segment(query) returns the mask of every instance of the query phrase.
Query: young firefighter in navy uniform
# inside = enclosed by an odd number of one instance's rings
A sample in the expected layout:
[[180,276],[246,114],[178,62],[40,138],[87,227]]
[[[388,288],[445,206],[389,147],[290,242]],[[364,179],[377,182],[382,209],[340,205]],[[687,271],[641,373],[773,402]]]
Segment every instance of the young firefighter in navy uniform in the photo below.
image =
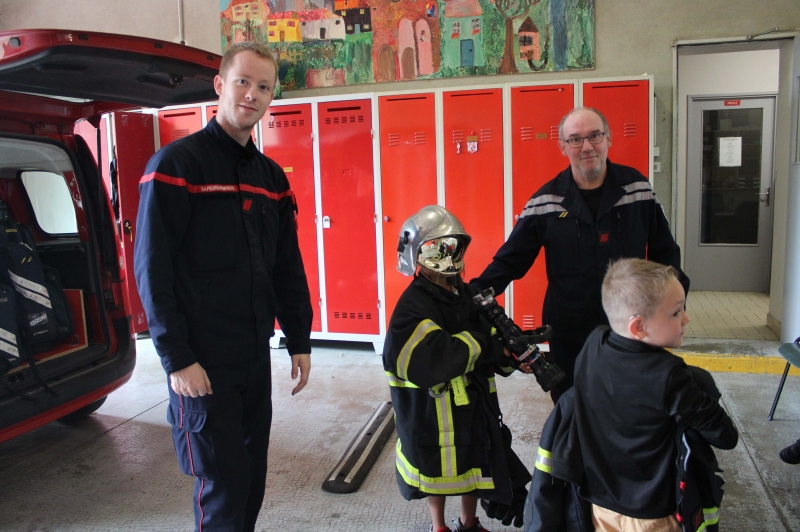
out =
[[287,348],[292,358],[292,378],[301,377],[292,394],[305,387],[310,371],[310,334],[312,310],[297,238],[292,192],[285,174],[277,164],[260,153],[250,138],[251,130],[270,106],[278,68],[268,48],[258,43],[237,43],[227,50],[213,84],[219,96],[218,113],[203,130],[166,146],[152,157],[141,180],[135,256],[135,274],[156,349],[170,381],[168,417],[181,471],[196,478],[193,499],[196,531],[253,531],[265,492],[268,446],[272,413],[269,338],[273,335],[276,316],[288,340]]
[[400,234],[398,271],[415,278],[399,300],[390,320],[383,357],[384,367],[389,380],[397,427],[396,474],[400,490],[406,500],[427,498],[434,532],[449,532],[444,519],[445,495],[461,495],[461,517],[454,521],[458,531],[485,532],[476,515],[477,498],[491,499],[493,511],[486,514],[520,526],[529,473],[510,448],[510,433],[502,422],[494,381],[495,369],[506,377],[513,369],[499,367],[506,359],[502,342],[491,334],[491,327],[470,298],[477,292],[462,281],[463,257],[470,240],[459,221],[441,206],[426,206],[403,224]]

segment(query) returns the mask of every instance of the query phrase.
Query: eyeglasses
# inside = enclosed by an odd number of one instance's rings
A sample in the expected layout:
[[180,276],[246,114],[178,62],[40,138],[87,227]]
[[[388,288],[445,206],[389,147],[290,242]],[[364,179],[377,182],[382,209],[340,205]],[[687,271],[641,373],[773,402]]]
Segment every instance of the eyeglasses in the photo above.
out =
[[584,140],[588,140],[591,145],[599,144],[603,139],[607,132],[603,131],[601,132],[596,132],[584,137],[571,137],[567,139],[563,139],[563,142],[567,143],[570,147],[575,148],[582,147]]

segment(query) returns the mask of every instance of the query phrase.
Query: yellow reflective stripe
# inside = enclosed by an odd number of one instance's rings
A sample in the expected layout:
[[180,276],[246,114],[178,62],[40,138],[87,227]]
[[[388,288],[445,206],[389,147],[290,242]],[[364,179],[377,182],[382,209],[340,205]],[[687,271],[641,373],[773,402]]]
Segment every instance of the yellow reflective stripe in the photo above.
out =
[[465,373],[468,373],[474,370],[475,364],[481,352],[480,345],[469,332],[465,331],[452,336],[462,341],[467,345],[469,353],[469,357]]
[[420,474],[418,469],[413,467],[403,454],[399,437],[396,446],[396,466],[398,471],[408,485],[417,488],[426,493],[443,495],[463,493],[478,489],[484,489],[489,490],[494,489],[495,485],[491,477],[484,477],[480,468],[473,468],[460,475],[430,477]]
[[539,447],[537,451],[537,455],[535,465],[536,469],[538,469],[546,473],[551,474],[552,468],[551,453],[543,448]]
[[397,364],[397,376],[404,380],[408,380],[408,368],[412,351],[424,338],[427,334],[435,330],[441,330],[441,328],[428,318],[420,322],[409,339],[403,347],[398,357]]
[[395,375],[389,371],[385,371],[388,380],[391,387],[408,388],[420,388],[409,381],[404,380],[400,379]]
[[719,510],[717,506],[712,508],[703,508],[703,514],[704,520],[696,532],[701,532],[709,526],[713,525],[718,524],[719,518]]
[[455,475],[456,467],[456,452],[454,440],[454,436],[452,410],[450,402],[450,390],[447,390],[442,396],[435,399],[437,418],[439,429],[439,440],[441,459],[441,467],[443,476],[451,476]]
[[495,377],[493,376],[489,378],[489,389],[490,393],[496,393],[497,390],[496,387]]
[[463,406],[469,404],[469,398],[466,391],[467,382],[465,376],[460,376],[451,380],[452,389],[454,394],[454,401],[457,406]]

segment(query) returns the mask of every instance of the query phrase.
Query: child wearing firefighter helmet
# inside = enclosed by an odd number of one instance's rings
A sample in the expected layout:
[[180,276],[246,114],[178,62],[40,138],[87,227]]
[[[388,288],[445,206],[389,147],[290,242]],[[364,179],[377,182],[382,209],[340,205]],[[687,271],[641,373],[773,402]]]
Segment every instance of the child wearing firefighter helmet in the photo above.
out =
[[471,300],[476,290],[463,282],[464,256],[471,239],[455,216],[440,206],[432,205],[424,208],[404,222],[399,235],[398,271],[414,278],[399,300],[390,320],[383,356],[384,369],[389,380],[398,436],[396,447],[396,475],[401,494],[408,500],[427,498],[432,523],[431,532],[449,532],[444,515],[446,496],[461,495],[460,517],[453,520],[457,531],[485,532],[476,514],[477,500],[482,497],[489,516],[520,527],[529,473],[511,448],[511,433],[502,421],[494,380],[496,372],[507,377],[513,370],[500,339],[492,334],[491,325]]

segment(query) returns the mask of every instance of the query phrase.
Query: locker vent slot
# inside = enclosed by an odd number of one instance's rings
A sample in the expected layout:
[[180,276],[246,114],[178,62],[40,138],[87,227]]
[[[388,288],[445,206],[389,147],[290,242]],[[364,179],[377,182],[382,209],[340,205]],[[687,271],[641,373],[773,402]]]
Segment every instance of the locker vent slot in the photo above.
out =
[[391,102],[395,101],[399,101],[418,100],[423,100],[428,98],[428,96],[416,96],[412,97],[407,97],[387,98],[386,102],[387,101]]
[[546,88],[535,88],[523,89],[519,91],[520,93],[543,92],[563,92],[565,88],[561,87],[557,88],[548,87]]
[[193,116],[197,113],[194,111],[187,111],[185,112],[167,113],[163,114],[164,118],[171,118],[185,116]]
[[452,141],[453,143],[464,142],[465,137],[464,132],[464,130],[453,130],[452,133]]
[[171,140],[174,141],[180,139],[189,135],[190,133],[189,129],[176,129],[171,132]]
[[338,312],[334,311],[334,318],[338,319],[371,320],[372,318],[372,312]]
[[269,123],[269,128],[294,127],[300,126],[304,126],[304,119],[297,120],[296,118],[292,120],[274,120]]
[[536,328],[536,320],[534,315],[523,315],[522,324],[522,328],[527,330]]
[[414,144],[417,145],[424,145],[427,143],[426,132],[415,132],[414,135]]
[[480,130],[480,141],[483,142],[491,142],[493,139],[493,130],[491,129],[484,129]]
[[638,128],[636,123],[625,123],[623,126],[623,136],[628,137],[633,137],[637,136],[637,130]]
[[350,116],[344,116],[340,117],[336,116],[331,118],[332,117],[326,117],[325,122],[327,124],[338,124],[357,123],[364,123],[364,116],[362,115],[355,116],[354,114]]
[[400,135],[396,133],[389,133],[388,136],[387,140],[388,146],[399,146],[400,144]]
[[629,84],[624,84],[597,86],[589,86],[588,88],[595,90],[598,89],[606,89],[629,88],[633,88],[641,86],[639,83],[631,83]]
[[523,141],[527,141],[532,140],[534,139],[533,128],[531,127],[521,127],[520,130],[520,139]]
[[555,126],[551,126],[550,131],[550,139],[554,140],[558,140],[559,138],[559,134],[558,127],[557,125]]

